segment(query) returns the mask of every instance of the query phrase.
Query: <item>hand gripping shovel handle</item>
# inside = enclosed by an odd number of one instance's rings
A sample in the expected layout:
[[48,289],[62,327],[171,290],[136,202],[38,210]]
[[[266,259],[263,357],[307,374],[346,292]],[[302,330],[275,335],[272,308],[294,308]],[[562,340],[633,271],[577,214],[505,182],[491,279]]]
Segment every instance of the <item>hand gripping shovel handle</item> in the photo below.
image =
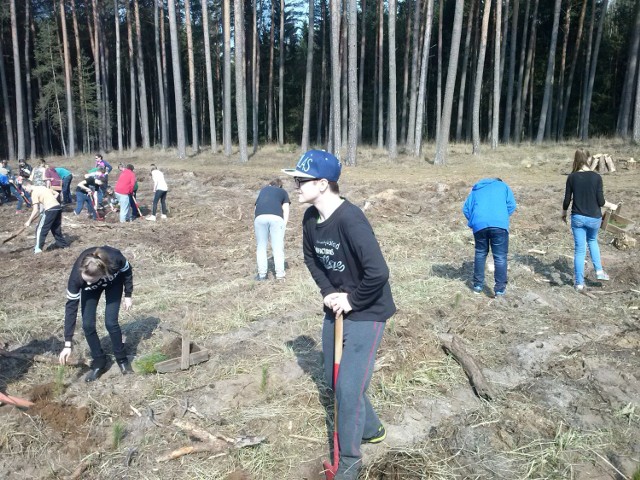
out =
[[323,463],[327,480],[333,480],[338,469],[339,457],[338,417],[337,396],[337,383],[343,348],[343,314],[336,315],[334,329],[334,355],[333,378],[334,402],[334,422],[333,445],[333,465],[329,460],[325,460]]

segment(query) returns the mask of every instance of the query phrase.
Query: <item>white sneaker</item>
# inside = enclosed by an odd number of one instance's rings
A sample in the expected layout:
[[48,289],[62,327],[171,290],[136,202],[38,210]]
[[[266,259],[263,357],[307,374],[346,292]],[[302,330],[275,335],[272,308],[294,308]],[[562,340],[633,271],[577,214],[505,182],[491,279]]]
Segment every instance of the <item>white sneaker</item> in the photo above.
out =
[[156,221],[156,216],[154,215],[149,215],[146,219],[146,220],[151,221]]
[[167,219],[167,215],[163,214],[161,215],[161,219]]
[[41,249],[37,247],[34,249],[34,253],[37,254],[42,253],[42,249]]

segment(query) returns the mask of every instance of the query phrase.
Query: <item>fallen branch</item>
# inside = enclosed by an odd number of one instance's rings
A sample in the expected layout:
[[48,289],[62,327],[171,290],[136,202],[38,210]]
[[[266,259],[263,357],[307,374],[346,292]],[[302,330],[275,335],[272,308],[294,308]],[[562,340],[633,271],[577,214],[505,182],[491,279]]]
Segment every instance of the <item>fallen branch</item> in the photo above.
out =
[[546,251],[537,249],[530,249],[529,248],[528,253],[538,254],[541,255],[545,255],[546,253]]
[[447,353],[451,354],[462,367],[469,379],[478,396],[487,400],[491,400],[495,398],[495,394],[486,379],[480,367],[471,355],[467,353],[457,335],[441,334],[440,339],[442,346]]
[[[8,358],[12,358],[19,359],[27,361],[45,363],[54,364],[58,364],[59,362],[58,358],[53,356],[12,352],[0,348],[0,355]],[[76,359],[68,359],[66,365],[70,366],[79,367],[85,365],[85,358],[80,357]]]
[[290,434],[289,437],[292,438],[309,442],[325,444],[326,440],[315,438],[308,437],[294,434]]
[[22,232],[28,227],[24,226],[22,227],[13,233],[8,237],[4,239],[2,243],[4,244],[8,242],[16,237],[22,233]]
[[84,458],[80,464],[76,468],[65,480],[77,480],[83,477],[84,472],[88,469],[95,464],[100,457],[100,452],[95,452]]
[[174,419],[173,424],[188,435],[201,441],[201,443],[185,446],[174,450],[157,458],[156,462],[164,462],[179,458],[185,455],[194,453],[207,452],[215,454],[226,454],[228,450],[257,445],[265,441],[265,437],[249,436],[238,437],[234,439],[218,434],[214,435],[207,431],[187,421],[183,421],[178,419]]

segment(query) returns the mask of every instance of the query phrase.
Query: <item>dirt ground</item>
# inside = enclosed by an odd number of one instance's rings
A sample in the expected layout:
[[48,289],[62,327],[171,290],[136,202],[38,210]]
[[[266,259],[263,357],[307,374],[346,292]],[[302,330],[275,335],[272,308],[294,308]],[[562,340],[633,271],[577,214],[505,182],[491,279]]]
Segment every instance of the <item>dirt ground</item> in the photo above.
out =
[[[323,479],[321,459],[329,457],[332,397],[321,379],[321,298],[302,261],[300,225],[305,206],[298,203],[292,183],[279,170],[296,164],[297,150],[264,148],[245,165],[206,152],[178,163],[168,151],[105,156],[112,164],[132,162],[140,182],[139,199],[143,213],[148,215],[152,198],[149,164],[158,163],[169,183],[169,219],[119,224],[114,213],[100,223],[66,209],[62,228],[72,247],[33,255],[33,228],[0,247],[0,347],[14,357],[0,356],[0,390],[36,402],[29,410],[0,406],[0,477],[13,479],[112,478],[311,479]],[[617,250],[609,233],[599,235],[603,262],[612,281],[597,282],[591,263],[586,266],[586,295],[573,291],[573,242],[570,229],[560,219],[562,197],[575,146],[507,147],[472,158],[469,145],[453,145],[447,167],[402,156],[392,164],[381,151],[361,149],[357,167],[344,167],[340,185],[342,194],[365,210],[387,259],[398,312],[387,324],[369,392],[389,435],[381,445],[365,445],[362,479],[499,479],[639,479],[640,473],[640,258],[638,248]],[[87,366],[59,368],[54,360],[61,349],[66,283],[73,261],[85,247],[107,244],[121,249],[134,268],[134,307],[119,318],[136,374],[122,377],[113,367],[92,385],[83,381]],[[509,283],[505,299],[494,299],[490,271],[486,292],[475,296],[469,287],[473,264],[473,237],[460,210],[473,182],[488,176],[499,176],[512,187],[518,204],[510,230]],[[286,237],[287,279],[256,282],[253,206],[258,190],[275,176],[282,176],[293,203]],[[640,170],[621,170],[603,176],[606,200],[623,203],[623,215],[637,222],[628,235],[640,241]],[[182,331],[189,331],[195,350],[209,349],[210,359],[181,373],[143,373],[142,362],[152,354],[177,357]],[[443,334],[455,334],[480,366],[496,396],[490,402],[477,397],[462,368],[440,347]],[[188,454],[176,460],[159,461],[160,457],[184,446],[202,447],[203,443],[185,430],[184,423],[232,439],[254,437],[258,445]],[[0,241],[22,226],[28,214],[15,215],[15,204],[0,205]],[[603,140],[588,148],[622,159],[640,156],[632,146]],[[70,164],[63,159],[51,159],[79,174],[92,166],[92,155]],[[86,360],[88,353],[80,324],[76,329],[74,356]],[[106,352],[111,347],[102,324],[99,330]]]

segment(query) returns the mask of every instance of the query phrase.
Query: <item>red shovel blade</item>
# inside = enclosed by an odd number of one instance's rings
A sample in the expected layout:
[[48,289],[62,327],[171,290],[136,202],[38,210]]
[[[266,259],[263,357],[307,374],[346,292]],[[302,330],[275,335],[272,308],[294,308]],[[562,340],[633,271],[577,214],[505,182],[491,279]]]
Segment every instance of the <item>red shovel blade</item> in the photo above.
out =
[[324,472],[326,477],[326,480],[334,480],[337,470],[337,463],[334,467],[327,459],[323,463]]

